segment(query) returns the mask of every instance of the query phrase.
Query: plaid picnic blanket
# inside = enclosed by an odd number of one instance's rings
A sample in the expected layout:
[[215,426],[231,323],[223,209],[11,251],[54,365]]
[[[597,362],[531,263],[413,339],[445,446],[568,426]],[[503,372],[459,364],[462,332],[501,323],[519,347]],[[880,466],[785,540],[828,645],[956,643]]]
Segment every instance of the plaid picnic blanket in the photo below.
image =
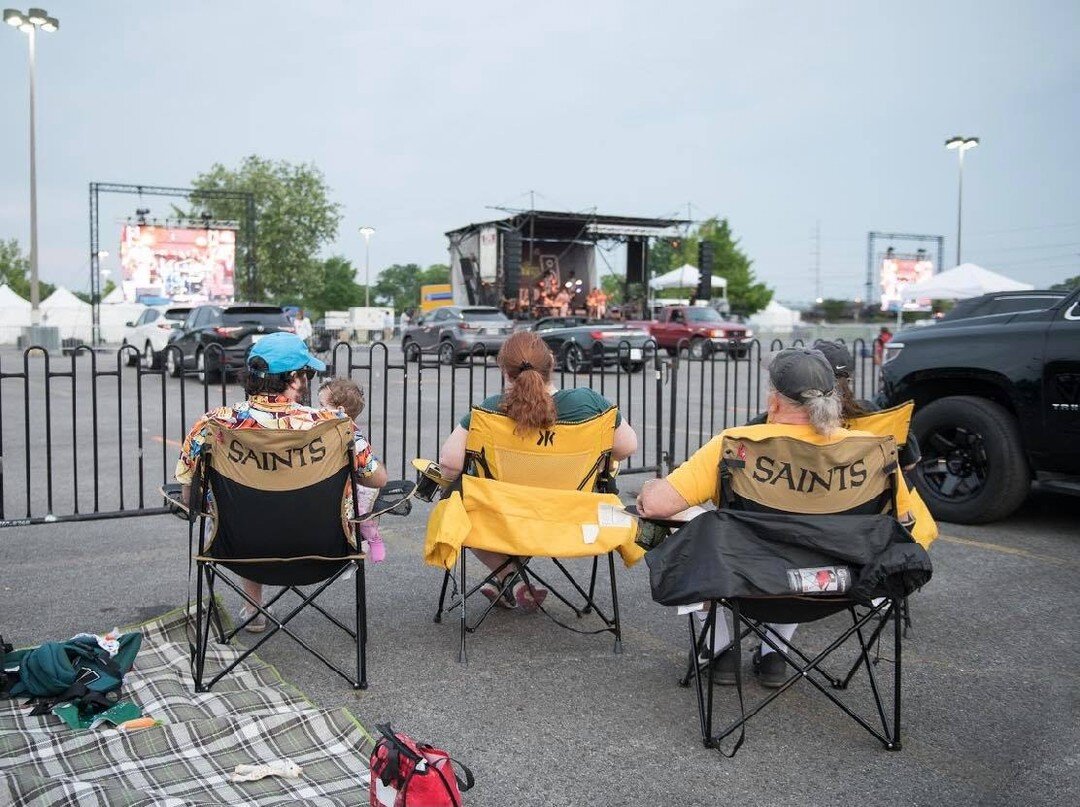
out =
[[[30,717],[20,700],[0,701],[0,803],[19,805],[103,805],[188,807],[196,805],[303,804],[331,807],[367,804],[367,789],[361,782],[374,741],[347,710],[322,710],[313,706],[299,690],[284,681],[273,668],[252,655],[208,693],[194,693],[188,664],[187,621],[182,609],[137,627],[145,637],[133,670],[125,679],[124,694],[166,725],[127,733],[106,727],[77,733],[53,716]],[[237,764],[257,764],[287,757],[304,769],[300,779],[272,777],[253,782],[233,783],[228,777]],[[207,669],[236,657],[243,648],[214,645],[207,656]]]

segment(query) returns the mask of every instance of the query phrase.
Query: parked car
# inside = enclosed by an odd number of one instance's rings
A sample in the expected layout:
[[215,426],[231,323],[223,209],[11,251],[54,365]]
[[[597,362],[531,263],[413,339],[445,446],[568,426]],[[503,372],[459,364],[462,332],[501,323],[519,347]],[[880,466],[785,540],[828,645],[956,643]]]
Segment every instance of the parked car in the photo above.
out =
[[718,353],[731,358],[742,359],[748,355],[750,348],[747,340],[753,336],[753,332],[743,324],[726,320],[713,307],[673,305],[662,308],[658,313],[656,319],[648,321],[629,321],[629,325],[647,330],[661,348],[673,356],[681,349],[685,349],[690,357],[696,359],[708,358]]
[[644,367],[645,361],[655,349],[655,343],[646,331],[610,320],[572,317],[547,317],[530,324],[528,329],[536,332],[551,349],[559,365],[569,372],[581,372],[595,366],[608,366],[618,364],[630,372],[638,372]]
[[1045,310],[1056,305],[1069,295],[1067,291],[1046,290],[1048,291],[1019,291],[991,293],[960,301],[938,321],[943,322],[989,315],[1026,311]]
[[1050,308],[940,321],[935,327],[901,331],[884,345],[881,376],[885,403],[896,404],[913,399],[917,405],[912,427],[923,454],[914,481],[935,518],[958,523],[983,523],[1005,518],[1024,502],[1033,478],[1049,489],[1080,495],[1080,293],[1078,289]]
[[190,305],[182,306],[154,306],[146,308],[135,321],[126,323],[122,345],[130,345],[138,350],[139,355],[129,351],[125,353],[127,364],[133,365],[140,361],[144,369],[151,370],[156,369],[160,366],[161,353],[176,329],[182,327],[192,309]]
[[402,350],[406,361],[418,361],[422,353],[436,354],[442,364],[452,364],[476,353],[496,354],[513,330],[513,324],[498,308],[478,306],[467,307],[447,306],[425,313],[405,330],[402,336]]
[[260,304],[205,304],[192,309],[184,325],[173,336],[165,353],[165,364],[170,375],[177,376],[186,370],[195,369],[201,378],[212,378],[223,372],[233,372],[243,366],[251,346],[267,334],[282,331],[292,332],[294,328],[280,307]]

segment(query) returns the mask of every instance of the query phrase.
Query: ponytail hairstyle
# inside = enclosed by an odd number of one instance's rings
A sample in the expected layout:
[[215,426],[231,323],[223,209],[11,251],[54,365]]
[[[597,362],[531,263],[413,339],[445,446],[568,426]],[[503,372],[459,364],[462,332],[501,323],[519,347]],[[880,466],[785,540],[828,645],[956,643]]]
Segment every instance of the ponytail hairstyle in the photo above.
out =
[[510,336],[499,351],[497,363],[511,385],[503,395],[500,407],[515,423],[515,433],[520,435],[527,432],[551,427],[557,419],[555,403],[548,391],[554,360],[552,352],[541,338],[534,332],[522,331]]
[[841,418],[846,423],[862,415],[866,414],[869,410],[855,398],[850,377],[846,375],[838,375],[836,381],[836,390],[840,397],[841,405]]

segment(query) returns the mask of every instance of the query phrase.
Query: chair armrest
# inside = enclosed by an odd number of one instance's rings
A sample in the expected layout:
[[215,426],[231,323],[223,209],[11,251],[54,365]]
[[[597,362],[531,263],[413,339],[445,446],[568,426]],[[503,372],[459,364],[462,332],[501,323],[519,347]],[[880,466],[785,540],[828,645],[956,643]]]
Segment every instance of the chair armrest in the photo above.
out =
[[[182,487],[179,483],[168,483],[159,486],[159,490],[165,501],[165,506],[169,509],[170,513],[185,521],[192,520],[191,509],[181,497]],[[208,512],[196,512],[194,518],[200,517],[213,518],[213,514]]]
[[391,480],[379,490],[379,494],[373,504],[371,512],[356,519],[349,519],[349,523],[358,524],[380,515],[391,515],[406,516],[411,513],[412,505],[411,499],[416,490],[416,484],[408,480]]

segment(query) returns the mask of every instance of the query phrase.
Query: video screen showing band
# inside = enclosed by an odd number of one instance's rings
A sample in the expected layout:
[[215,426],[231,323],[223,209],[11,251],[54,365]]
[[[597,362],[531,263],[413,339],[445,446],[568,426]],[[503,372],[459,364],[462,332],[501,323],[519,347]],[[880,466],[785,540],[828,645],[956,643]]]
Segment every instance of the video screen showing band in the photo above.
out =
[[234,283],[236,240],[236,230],[216,228],[191,228],[129,224],[122,227],[120,251],[121,285],[125,300],[131,302],[142,301],[148,298],[163,298],[179,303],[232,302],[234,295]]

